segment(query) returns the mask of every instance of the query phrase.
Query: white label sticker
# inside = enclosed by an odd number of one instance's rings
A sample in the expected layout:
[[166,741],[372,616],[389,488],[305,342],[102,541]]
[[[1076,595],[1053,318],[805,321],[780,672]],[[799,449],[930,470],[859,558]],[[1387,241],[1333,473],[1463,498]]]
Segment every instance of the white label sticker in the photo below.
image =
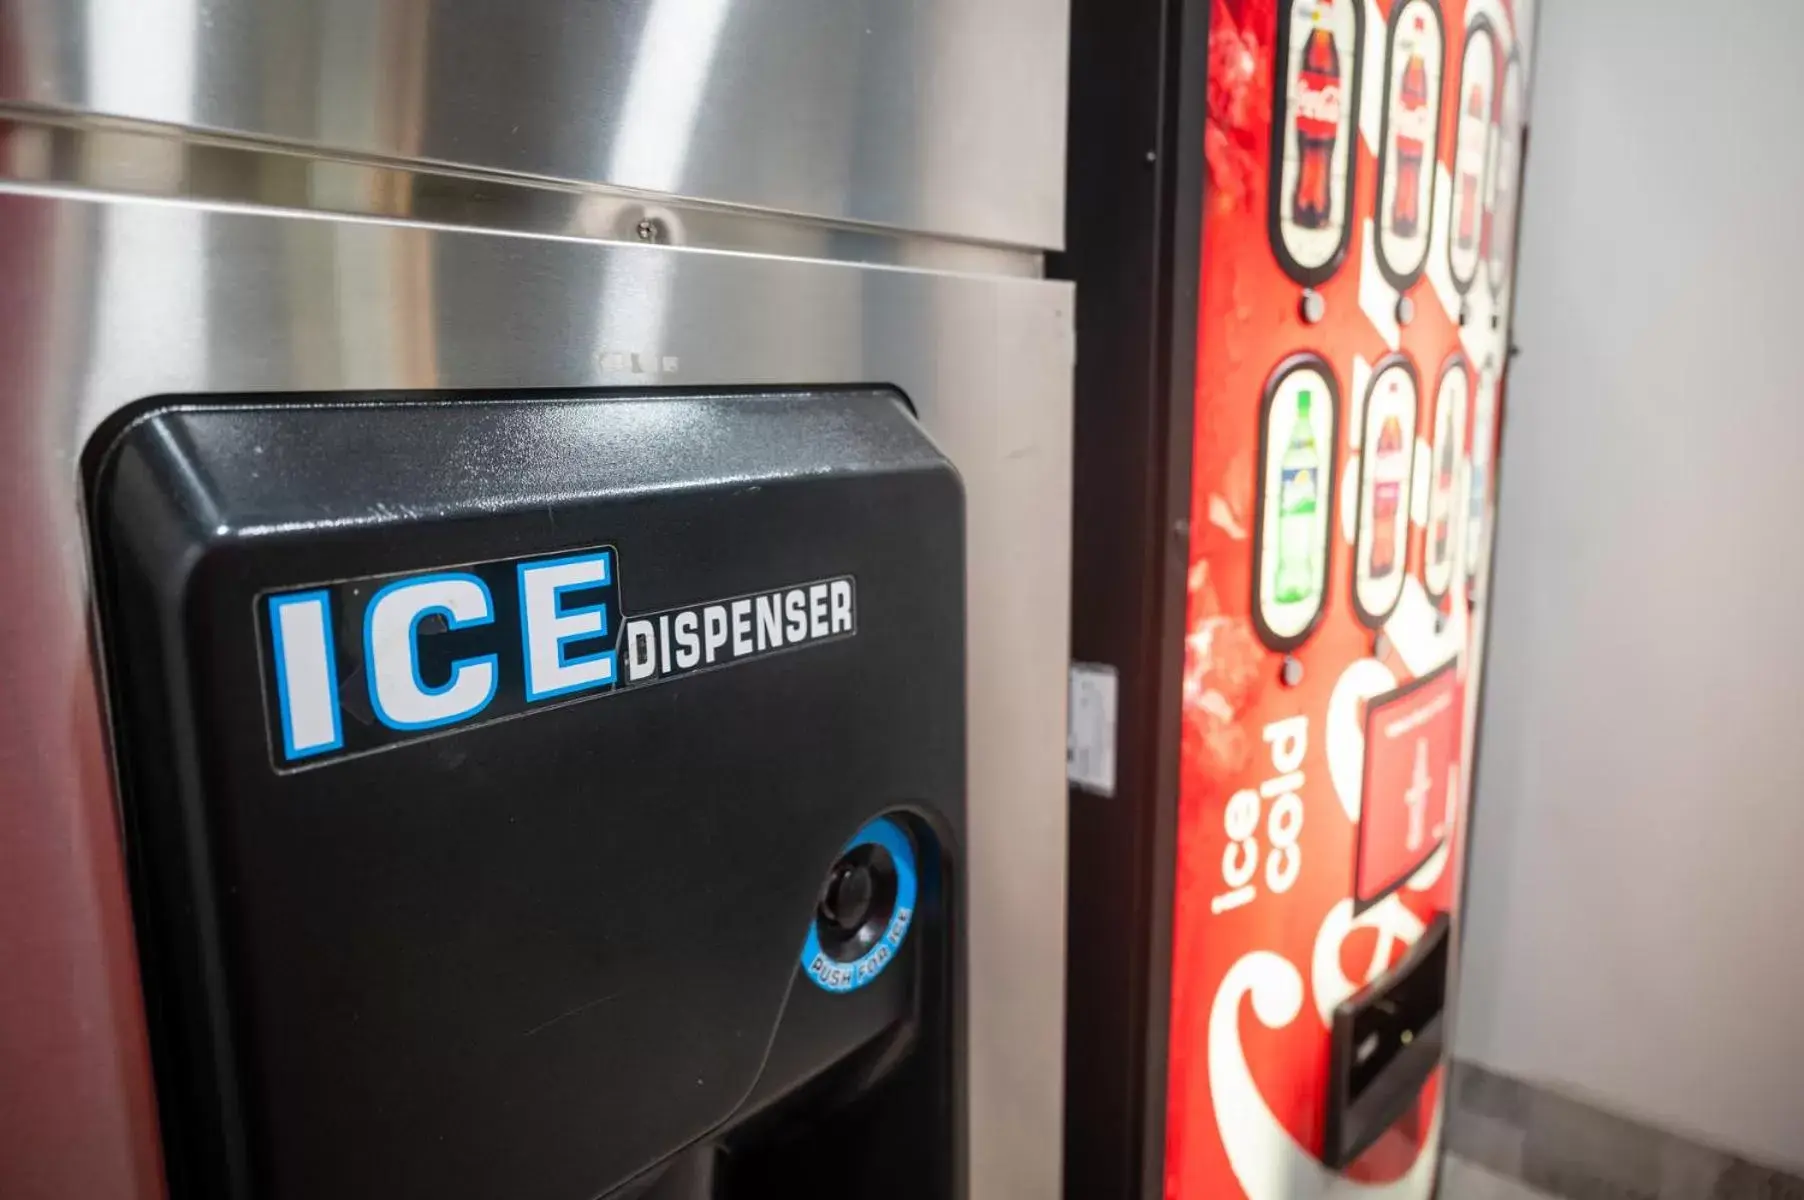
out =
[[1115,667],[1099,664],[1073,663],[1069,670],[1068,780],[1072,785],[1101,796],[1112,797],[1115,791],[1118,675]]

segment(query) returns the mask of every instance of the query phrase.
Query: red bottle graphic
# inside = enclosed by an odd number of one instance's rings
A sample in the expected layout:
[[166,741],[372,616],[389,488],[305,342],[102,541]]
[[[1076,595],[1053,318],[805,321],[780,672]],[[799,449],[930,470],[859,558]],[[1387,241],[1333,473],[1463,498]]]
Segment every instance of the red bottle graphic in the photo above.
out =
[[1333,213],[1332,182],[1334,153],[1338,135],[1342,101],[1340,57],[1334,34],[1327,23],[1333,18],[1326,0],[1317,8],[1316,24],[1308,33],[1296,82],[1295,129],[1298,169],[1291,207],[1291,218],[1299,227],[1318,229],[1329,226]]
[[1374,453],[1372,510],[1373,527],[1368,573],[1371,579],[1386,578],[1398,565],[1397,518],[1406,466],[1403,461],[1403,437],[1400,422],[1396,416],[1387,416],[1382,426]]
[[[1420,200],[1425,147],[1431,121],[1426,66],[1420,51],[1412,51],[1405,65],[1399,90],[1395,140],[1397,170],[1390,225],[1394,233],[1402,237],[1413,237],[1418,231],[1421,219]],[[1423,28],[1424,22],[1418,17],[1416,23],[1418,29]]]
[[[1462,161],[1457,197],[1458,213],[1456,236],[1457,244],[1462,249],[1471,249],[1476,241],[1478,229],[1480,179],[1478,173],[1481,163],[1468,164]],[[1483,89],[1475,83],[1468,92],[1467,117],[1480,122],[1485,120]]]
[[1443,438],[1437,463],[1434,489],[1431,495],[1431,524],[1434,531],[1430,551],[1431,561],[1439,566],[1449,559],[1453,514],[1455,475],[1455,450],[1453,436]]

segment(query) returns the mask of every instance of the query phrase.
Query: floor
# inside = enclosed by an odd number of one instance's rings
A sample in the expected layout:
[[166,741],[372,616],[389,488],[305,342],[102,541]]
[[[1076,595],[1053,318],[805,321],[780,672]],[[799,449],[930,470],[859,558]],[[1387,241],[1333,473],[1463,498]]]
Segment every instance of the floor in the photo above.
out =
[[1546,1086],[1510,1077],[1473,1063],[1456,1061],[1452,1068],[1452,1099],[1446,1131],[1448,1158],[1439,1200],[1534,1200],[1556,1196],[1578,1200],[1804,1200],[1804,1177],[1715,1148]]
[[1444,1161],[1441,1172],[1438,1200],[1551,1200],[1548,1194],[1535,1190],[1520,1182],[1491,1172],[1466,1160],[1449,1155]]

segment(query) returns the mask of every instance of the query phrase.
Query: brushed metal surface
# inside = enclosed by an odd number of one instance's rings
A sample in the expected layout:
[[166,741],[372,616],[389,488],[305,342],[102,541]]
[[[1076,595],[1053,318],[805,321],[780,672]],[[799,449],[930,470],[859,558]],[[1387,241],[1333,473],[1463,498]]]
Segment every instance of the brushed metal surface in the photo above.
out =
[[794,213],[1018,245],[1055,248],[1062,236],[1067,18],[1064,0],[466,0],[453,5],[420,0],[0,0],[0,100],[205,129],[235,131],[309,146],[598,183]]
[[1039,250],[807,218],[591,184],[573,184],[496,173],[299,150],[271,142],[144,123],[0,104],[0,177],[14,182],[134,195],[617,241],[690,246],[817,259],[1032,277],[1044,274]]
[[0,508],[7,516],[0,568],[11,601],[0,610],[0,962],[0,1195],[15,1198],[158,1195],[154,1118],[103,724],[88,636],[88,575],[78,497],[77,456],[95,426],[127,404],[157,394],[372,390],[879,382],[900,385],[963,476],[968,498],[970,1157],[974,1198],[1058,1195],[1064,938],[1064,713],[1069,563],[1071,290],[1060,283],[316,217],[18,189],[0,192]]

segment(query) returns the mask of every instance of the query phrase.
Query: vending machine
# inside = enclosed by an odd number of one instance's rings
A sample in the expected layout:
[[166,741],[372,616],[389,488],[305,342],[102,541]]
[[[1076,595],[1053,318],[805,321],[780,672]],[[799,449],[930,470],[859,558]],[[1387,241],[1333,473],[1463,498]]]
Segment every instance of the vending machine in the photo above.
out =
[[1058,1190],[1064,959],[1063,687],[1067,661],[1073,288],[1043,271],[1062,234],[1067,12],[1058,0],[769,1],[23,0],[0,4],[0,576],[0,1190],[8,1200],[378,1197],[690,1200],[777,1196],[1049,1196]]
[[1527,0],[1176,0],[1161,4],[1078,3],[1074,11],[1070,242],[1055,268],[1079,284],[1071,757],[1071,888],[1066,1170],[1069,1194],[1203,1200],[1428,1197],[1439,1163],[1483,651],[1534,17]]

